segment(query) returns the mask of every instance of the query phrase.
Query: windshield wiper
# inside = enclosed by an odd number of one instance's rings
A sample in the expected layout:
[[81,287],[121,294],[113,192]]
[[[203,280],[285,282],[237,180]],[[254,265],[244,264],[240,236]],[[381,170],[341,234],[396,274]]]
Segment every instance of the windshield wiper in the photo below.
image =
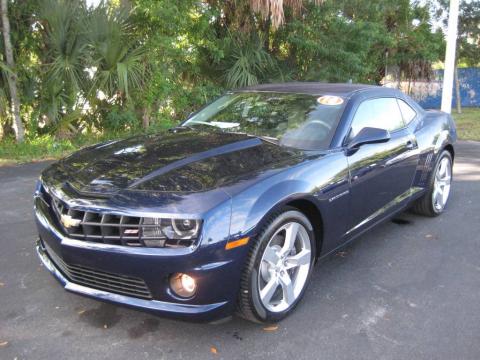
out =
[[182,125],[184,126],[176,126],[169,129],[167,130],[170,132],[174,132],[186,130],[194,131],[196,130],[192,127],[187,125]]
[[228,132],[226,133],[234,134],[245,135],[245,136],[258,138],[264,141],[275,145],[279,145],[279,139],[273,137],[261,135],[257,135],[244,132]]
[[[217,129],[223,133],[242,135],[250,137],[253,137],[258,138],[264,141],[275,145],[279,145],[279,139],[272,137],[268,136],[251,134],[246,132],[224,131],[226,130],[222,128],[212,124],[205,122],[196,122],[197,124],[202,125],[207,125]],[[174,132],[184,130],[186,130],[195,131],[199,129],[192,126],[188,125],[185,125],[181,126],[177,126],[169,129],[169,131]]]
[[[197,124],[200,125],[204,125],[217,128],[220,129],[221,129],[221,127],[217,125],[207,122],[201,121],[192,121],[191,124],[193,125]],[[191,125],[190,127],[192,127]]]
[[249,136],[256,137],[264,141],[275,145],[279,145],[280,144],[279,139],[273,137],[257,135],[253,135],[247,134]]

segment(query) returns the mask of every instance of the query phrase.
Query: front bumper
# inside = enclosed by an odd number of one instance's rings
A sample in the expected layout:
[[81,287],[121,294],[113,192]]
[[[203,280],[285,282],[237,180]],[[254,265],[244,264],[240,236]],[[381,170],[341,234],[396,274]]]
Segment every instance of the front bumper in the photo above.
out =
[[[156,313],[163,316],[199,321],[211,321],[229,316],[234,310],[239,283],[241,267],[237,265],[241,259],[228,258],[223,244],[192,248],[170,249],[134,248],[94,243],[70,239],[62,234],[51,215],[50,209],[38,198],[35,202],[35,217],[41,241],[37,242],[37,252],[43,264],[68,291],[96,299]],[[151,292],[152,299],[144,299],[108,291],[79,284],[69,278],[55,262],[54,257],[48,255],[48,251],[53,251],[55,256],[68,263],[112,274],[119,274],[143,279]],[[169,288],[169,276],[176,272],[186,272],[197,279],[198,291],[192,299],[182,299],[175,296]]]
[[148,311],[152,311],[179,318],[183,317],[193,319],[203,320],[214,319],[216,316],[221,317],[227,302],[223,302],[205,305],[183,304],[172,303],[154,300],[146,300],[122,295],[91,288],[71,282],[66,278],[56,266],[47,254],[44,248],[38,240],[36,248],[39,257],[43,264],[53,275],[67,291],[104,301],[133,307]]

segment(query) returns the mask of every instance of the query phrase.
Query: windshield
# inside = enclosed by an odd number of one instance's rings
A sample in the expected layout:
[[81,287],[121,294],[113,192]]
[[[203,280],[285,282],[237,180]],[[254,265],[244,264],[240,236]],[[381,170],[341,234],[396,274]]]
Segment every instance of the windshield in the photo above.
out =
[[221,97],[188,119],[182,126],[191,127],[200,127],[228,132],[243,133],[275,141],[282,145],[307,150],[327,149],[330,144],[344,106],[344,99],[334,96],[317,96],[298,94],[268,93],[255,93],[232,93]]

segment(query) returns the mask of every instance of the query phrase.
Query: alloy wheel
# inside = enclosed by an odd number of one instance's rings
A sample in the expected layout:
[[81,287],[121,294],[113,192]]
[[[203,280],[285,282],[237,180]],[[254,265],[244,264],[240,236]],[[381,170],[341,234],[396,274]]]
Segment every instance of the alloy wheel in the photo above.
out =
[[310,237],[305,227],[301,224],[297,222],[288,222],[279,228],[270,239],[264,251],[260,264],[260,268],[258,274],[258,284],[260,299],[264,307],[271,312],[281,312],[286,310],[292,306],[301,294],[306,283],[312,262],[312,255]]
[[444,208],[447,202],[449,196],[451,184],[452,174],[452,168],[450,159],[447,157],[443,157],[440,162],[435,175],[433,192],[432,199],[433,207],[436,212],[441,212]]

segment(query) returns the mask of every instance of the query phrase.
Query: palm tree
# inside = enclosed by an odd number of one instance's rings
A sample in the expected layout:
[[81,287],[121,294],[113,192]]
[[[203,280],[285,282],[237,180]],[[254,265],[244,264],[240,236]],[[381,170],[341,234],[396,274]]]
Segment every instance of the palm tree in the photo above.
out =
[[113,99],[122,104],[126,101],[130,100],[132,91],[138,91],[143,87],[147,73],[144,45],[134,35],[133,27],[130,22],[128,9],[124,7],[110,9],[102,3],[90,15],[87,25],[88,33],[87,33],[92,59],[92,64],[96,69],[93,80],[93,88],[104,92],[109,99]]
[[225,40],[228,44],[226,53],[227,55],[223,61],[222,69],[224,72],[224,77],[226,84],[229,88],[243,87],[257,84],[264,79],[264,74],[272,72],[276,65],[274,59],[266,50],[263,46],[264,42],[262,38],[252,35],[248,38],[238,37],[231,35]]
[[[142,88],[146,76],[145,55],[144,47],[134,35],[134,31],[129,19],[129,12],[123,7],[111,7],[102,2],[98,7],[88,9],[83,2],[68,0],[43,0],[39,13],[40,24],[44,47],[40,55],[44,71],[41,83],[40,100],[42,113],[57,130],[81,128],[82,109],[87,108],[92,115],[102,107],[107,110],[114,104],[125,105],[131,98],[131,93]],[[98,95],[100,91],[106,96],[100,100]]]
[[53,124],[57,128],[61,124],[68,126],[63,120],[68,119],[70,123],[74,119],[67,114],[78,113],[74,111],[79,106],[79,102],[85,90],[87,75],[85,69],[88,64],[88,50],[84,26],[87,13],[83,2],[64,0],[43,0],[39,9],[39,25],[43,38],[41,51],[39,55],[42,66],[41,92],[39,92],[41,109],[46,118],[48,123]]
[[7,68],[6,75],[9,89],[11,106],[13,117],[13,129],[14,129],[17,142],[22,142],[24,139],[24,127],[20,115],[20,102],[17,90],[17,76],[14,70],[15,66],[11,41],[10,36],[10,24],[8,14],[8,5],[7,0],[0,0],[0,9],[2,21],[2,29],[6,62]]

